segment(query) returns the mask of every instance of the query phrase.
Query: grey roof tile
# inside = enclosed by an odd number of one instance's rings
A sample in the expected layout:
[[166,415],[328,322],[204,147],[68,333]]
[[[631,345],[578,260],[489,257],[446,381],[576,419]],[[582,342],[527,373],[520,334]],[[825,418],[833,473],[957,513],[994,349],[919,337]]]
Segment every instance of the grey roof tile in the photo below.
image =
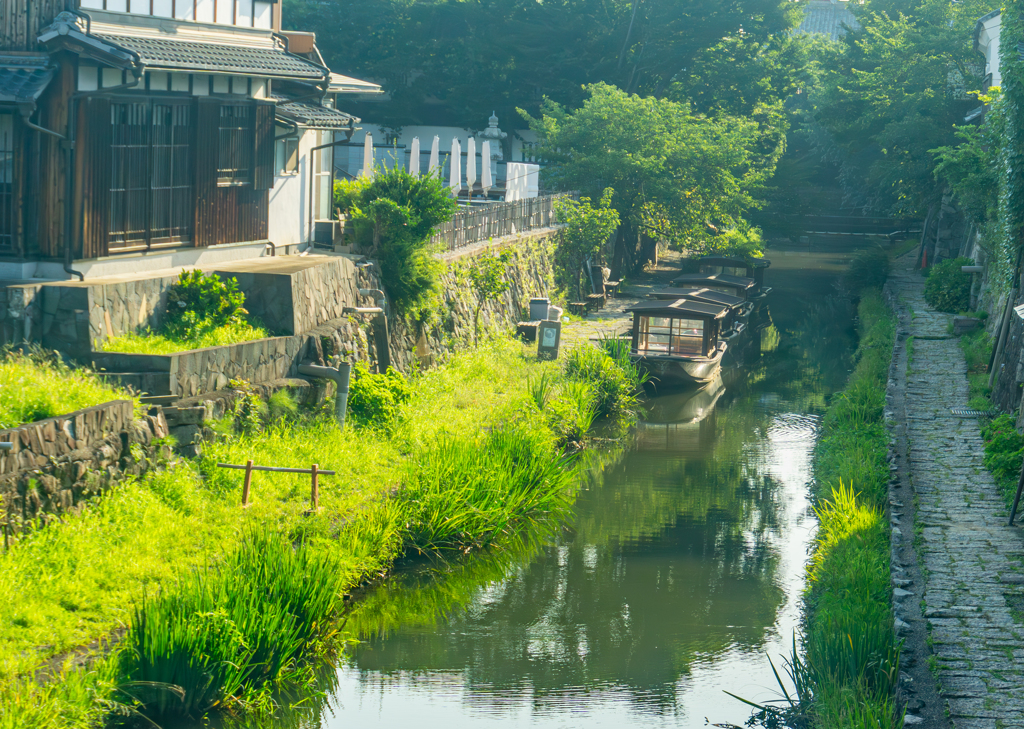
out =
[[344,112],[334,109],[304,102],[289,101],[287,97],[273,96],[278,101],[277,116],[293,121],[303,126],[315,129],[349,129],[358,123],[360,119]]
[[17,103],[34,102],[43,92],[54,75],[54,71],[50,66],[49,58],[44,55],[0,55],[0,103]]
[[811,0],[805,4],[804,17],[795,32],[799,33],[828,35],[832,40],[836,40],[847,33],[847,28],[857,30],[860,26],[855,17],[848,8],[849,2],[834,0]]
[[287,53],[283,47],[251,47],[147,37],[136,37],[103,33],[93,33],[94,37],[138,54],[145,65],[158,68],[216,72],[316,80],[324,79],[329,72],[325,68],[297,56]]

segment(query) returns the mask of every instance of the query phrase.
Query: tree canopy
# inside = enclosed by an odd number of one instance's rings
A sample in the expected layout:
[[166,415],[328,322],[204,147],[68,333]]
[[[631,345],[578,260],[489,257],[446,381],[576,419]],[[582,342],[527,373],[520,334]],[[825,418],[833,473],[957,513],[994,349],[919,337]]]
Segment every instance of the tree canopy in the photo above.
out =
[[693,95],[695,108],[707,112],[723,98],[750,109],[784,92],[798,66],[787,62],[794,46],[785,36],[800,14],[799,4],[784,0],[460,0],[285,0],[284,20],[288,28],[318,31],[317,44],[332,69],[377,80],[390,95],[389,103],[373,105],[374,117],[390,127],[433,122],[472,127],[495,111],[503,118],[511,118],[517,106],[536,114],[545,96],[572,107],[584,101],[583,86],[601,81],[641,95]]
[[643,262],[641,235],[677,243],[693,250],[718,249],[719,232],[743,228],[742,217],[770,175],[783,146],[780,140],[772,154],[762,154],[763,132],[756,121],[724,115],[708,116],[694,113],[686,103],[634,95],[601,82],[587,87],[588,97],[579,109],[571,111],[549,99],[543,106],[540,118],[530,118],[530,126],[542,139],[542,153],[548,162],[546,173],[553,184],[598,200],[607,186],[617,191],[611,201],[621,220],[613,267],[617,272],[630,271]]
[[851,5],[863,27],[834,44],[819,44],[820,83],[811,96],[815,118],[830,132],[834,141],[844,152],[845,177],[851,186],[867,192],[869,207],[901,216],[920,217],[942,196],[943,183],[935,181],[936,149],[957,144],[955,125],[964,123],[964,114],[980,104],[970,92],[980,88],[984,69],[974,48],[972,30],[977,19],[992,9],[989,0],[869,0],[863,5]]

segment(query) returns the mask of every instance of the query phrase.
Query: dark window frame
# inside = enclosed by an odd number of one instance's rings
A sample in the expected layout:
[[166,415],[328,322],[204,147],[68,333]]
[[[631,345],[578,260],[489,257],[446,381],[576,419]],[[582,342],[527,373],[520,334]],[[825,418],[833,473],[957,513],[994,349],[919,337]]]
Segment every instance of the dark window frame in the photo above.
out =
[[131,98],[121,97],[112,100],[110,107],[111,138],[110,145],[109,217],[106,228],[108,250],[120,252],[161,246],[189,244],[194,238],[195,191],[193,161],[195,146],[194,137],[195,109],[191,97],[147,96]]
[[224,102],[220,104],[218,131],[217,185],[221,187],[236,186],[250,186],[254,184],[256,168],[255,147],[255,128],[256,106],[250,99],[239,103]]

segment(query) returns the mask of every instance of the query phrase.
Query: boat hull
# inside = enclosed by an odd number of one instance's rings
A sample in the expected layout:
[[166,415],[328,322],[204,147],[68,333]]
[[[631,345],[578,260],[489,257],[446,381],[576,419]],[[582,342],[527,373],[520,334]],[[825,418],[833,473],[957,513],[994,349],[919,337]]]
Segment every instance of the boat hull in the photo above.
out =
[[715,379],[721,371],[721,361],[727,345],[723,342],[719,344],[715,353],[710,357],[697,357],[666,355],[633,355],[633,359],[649,376],[654,387],[659,390],[703,385]]

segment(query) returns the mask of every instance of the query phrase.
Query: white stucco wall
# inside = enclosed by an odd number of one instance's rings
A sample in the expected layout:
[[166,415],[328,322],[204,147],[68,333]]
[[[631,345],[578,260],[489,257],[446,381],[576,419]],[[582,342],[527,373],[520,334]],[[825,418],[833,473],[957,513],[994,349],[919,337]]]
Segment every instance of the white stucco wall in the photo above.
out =
[[999,68],[999,49],[1000,25],[1001,17],[997,15],[981,23],[980,31],[977,36],[978,49],[986,58],[986,72],[992,74],[992,86],[1001,86],[1001,76]]
[[311,130],[305,130],[299,141],[299,170],[297,174],[275,176],[274,186],[269,193],[268,230],[269,239],[277,245],[289,245],[309,242],[313,236],[310,202],[310,177],[311,149],[316,145],[317,133]]

